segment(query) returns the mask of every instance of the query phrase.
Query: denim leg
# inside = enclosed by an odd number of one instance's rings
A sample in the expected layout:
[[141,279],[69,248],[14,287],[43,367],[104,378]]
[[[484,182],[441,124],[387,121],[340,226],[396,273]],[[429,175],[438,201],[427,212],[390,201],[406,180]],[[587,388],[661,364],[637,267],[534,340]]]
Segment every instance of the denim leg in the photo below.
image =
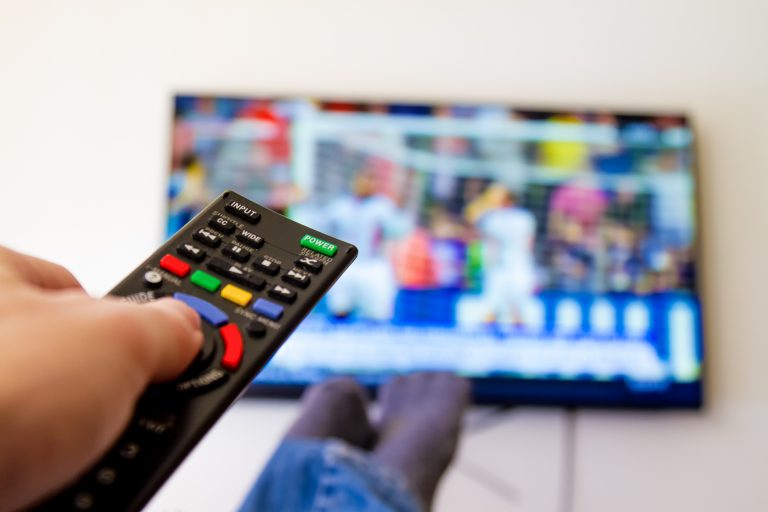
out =
[[240,512],[320,512],[343,511],[378,512],[421,512],[422,508],[400,475],[371,460],[367,453],[338,440],[316,440],[290,439],[282,442],[272,457],[241,507]]

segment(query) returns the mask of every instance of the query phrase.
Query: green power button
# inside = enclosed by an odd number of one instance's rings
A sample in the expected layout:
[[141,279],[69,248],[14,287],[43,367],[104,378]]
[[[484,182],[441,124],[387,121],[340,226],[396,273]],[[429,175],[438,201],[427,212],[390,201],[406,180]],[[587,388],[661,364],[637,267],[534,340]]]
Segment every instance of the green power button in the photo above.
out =
[[301,246],[311,249],[320,253],[331,257],[335,255],[337,251],[337,246],[331,243],[315,237],[306,233],[302,238],[300,242]]

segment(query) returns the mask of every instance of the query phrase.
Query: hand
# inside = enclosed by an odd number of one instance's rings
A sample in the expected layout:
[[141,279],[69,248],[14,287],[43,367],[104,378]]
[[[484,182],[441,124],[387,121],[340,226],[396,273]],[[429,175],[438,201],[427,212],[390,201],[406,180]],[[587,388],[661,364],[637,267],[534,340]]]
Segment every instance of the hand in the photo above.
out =
[[130,418],[136,401],[149,382],[171,379],[181,373],[198,351],[203,339],[198,315],[184,304],[170,299],[139,306],[108,298],[100,300],[89,297],[70,273],[60,266],[0,247],[0,490],[0,512],[30,504],[74,479],[101,456],[119,436]]

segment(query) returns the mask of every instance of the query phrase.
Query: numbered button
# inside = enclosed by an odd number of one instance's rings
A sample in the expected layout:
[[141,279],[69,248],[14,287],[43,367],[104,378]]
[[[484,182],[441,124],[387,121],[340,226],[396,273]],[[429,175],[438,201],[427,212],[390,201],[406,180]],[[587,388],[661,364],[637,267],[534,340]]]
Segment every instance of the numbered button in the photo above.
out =
[[296,292],[288,288],[281,285],[274,285],[268,292],[269,296],[279,300],[286,303],[290,304],[294,302],[296,298]]
[[94,499],[93,495],[87,492],[81,492],[76,494],[74,498],[72,503],[74,510],[83,511],[91,510],[94,506]]
[[127,460],[131,460],[135,459],[141,449],[137,443],[129,442],[121,447],[118,452],[119,456],[123,459]]
[[96,479],[99,484],[107,486],[112,485],[115,481],[117,477],[117,473],[115,469],[110,467],[104,467],[99,470],[96,474]]

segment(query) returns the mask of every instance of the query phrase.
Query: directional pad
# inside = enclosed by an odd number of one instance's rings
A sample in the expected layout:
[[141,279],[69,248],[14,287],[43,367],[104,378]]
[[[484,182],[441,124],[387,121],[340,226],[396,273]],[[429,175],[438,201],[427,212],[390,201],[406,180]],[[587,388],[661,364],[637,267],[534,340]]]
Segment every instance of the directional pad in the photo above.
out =
[[229,321],[228,315],[223,311],[209,302],[192,295],[176,292],[173,296],[174,299],[182,301],[197,312],[202,319],[216,327],[220,327]]
[[233,371],[237,369],[242,359],[243,353],[243,342],[241,332],[236,324],[229,324],[219,329],[220,334],[225,347],[221,362],[222,367],[228,370]]

